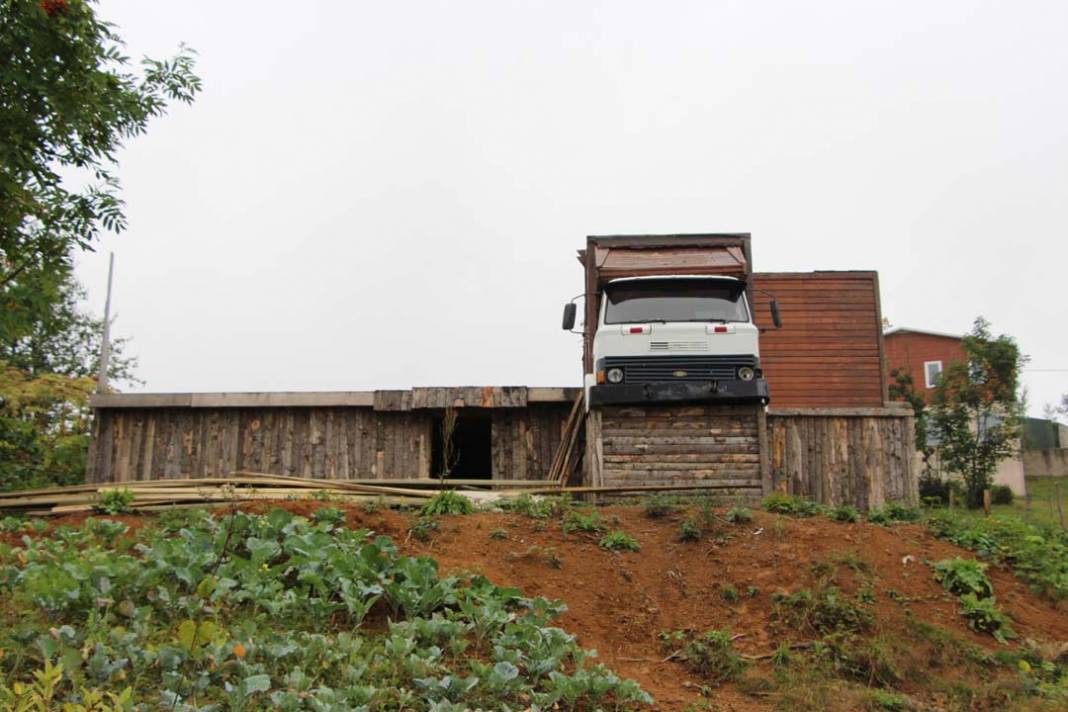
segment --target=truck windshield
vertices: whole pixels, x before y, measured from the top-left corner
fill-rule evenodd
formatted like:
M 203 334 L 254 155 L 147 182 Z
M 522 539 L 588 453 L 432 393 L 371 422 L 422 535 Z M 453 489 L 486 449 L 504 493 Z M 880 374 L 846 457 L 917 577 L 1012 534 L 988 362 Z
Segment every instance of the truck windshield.
M 688 279 L 673 279 L 626 282 L 607 286 L 606 294 L 605 324 L 652 322 L 704 322 L 713 321 L 748 322 L 748 314 L 744 298 L 744 284 L 723 281 Z

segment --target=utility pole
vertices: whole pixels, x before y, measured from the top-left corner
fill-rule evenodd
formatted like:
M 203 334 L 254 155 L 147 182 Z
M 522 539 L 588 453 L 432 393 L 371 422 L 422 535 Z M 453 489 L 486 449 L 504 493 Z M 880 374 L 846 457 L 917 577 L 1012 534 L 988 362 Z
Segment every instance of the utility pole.
M 109 265 L 105 308 L 97 388 L 97 393 L 108 393 L 108 369 L 111 349 L 110 336 L 111 316 L 110 312 L 114 261 L 114 254 L 112 251 L 109 255 Z

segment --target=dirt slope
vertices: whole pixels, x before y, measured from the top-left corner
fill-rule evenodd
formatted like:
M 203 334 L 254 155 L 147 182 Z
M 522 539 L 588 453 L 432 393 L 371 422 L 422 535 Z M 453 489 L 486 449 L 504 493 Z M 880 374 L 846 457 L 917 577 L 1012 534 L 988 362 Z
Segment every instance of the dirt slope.
M 411 516 L 394 512 L 368 514 L 352 509 L 349 521 L 393 536 L 405 552 L 437 558 L 444 572 L 465 570 L 481 573 L 500 585 L 518 586 L 527 594 L 563 599 L 569 608 L 560 625 L 578 636 L 583 645 L 597 649 L 601 660 L 622 675 L 634 678 L 656 697 L 659 710 L 679 710 L 701 698 L 696 689 L 701 682 L 679 662 L 666 661 L 657 635 L 660 630 L 726 628 L 741 636 L 735 646 L 751 656 L 770 653 L 789 632 L 777 631 L 772 620 L 772 594 L 816 586 L 813 565 L 852 551 L 872 568 L 870 574 L 858 575 L 837 563 L 836 584 L 851 594 L 864 584 L 875 592 L 874 610 L 879 632 L 901 631 L 905 626 L 906 610 L 920 620 L 944 627 L 991 650 L 1000 647 L 991 637 L 970 631 L 958 612 L 956 599 L 943 591 L 924 562 L 973 554 L 930 536 L 921 525 L 876 526 L 778 517 L 757 512 L 753 523 L 719 529 L 729 540 L 717 544 L 711 536 L 688 544 L 677 540 L 679 516 L 661 520 L 648 519 L 638 507 L 609 507 L 600 511 L 641 542 L 642 552 L 617 554 L 599 549 L 595 535 L 574 533 L 564 537 L 558 520 L 542 523 L 518 514 L 482 514 L 466 517 L 443 517 L 441 529 L 426 544 L 406 537 Z M 1037 596 L 1008 571 L 990 570 L 1000 605 L 1012 616 L 1021 640 L 1068 642 L 1068 612 Z M 720 709 L 770 710 L 770 704 L 725 685 L 715 696 Z M 735 604 L 725 601 L 719 588 L 727 583 L 743 594 Z M 552 548 L 561 561 L 558 569 L 547 564 L 544 548 Z M 506 529 L 507 540 L 489 536 L 494 529 Z M 753 598 L 744 594 L 751 585 L 760 590 Z

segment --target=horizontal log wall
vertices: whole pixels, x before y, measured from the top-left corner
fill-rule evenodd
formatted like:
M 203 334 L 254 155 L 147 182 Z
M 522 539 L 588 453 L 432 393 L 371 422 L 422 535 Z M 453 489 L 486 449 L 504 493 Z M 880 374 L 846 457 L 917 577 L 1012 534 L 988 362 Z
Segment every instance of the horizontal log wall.
M 763 490 L 761 447 L 763 412 L 755 406 L 663 405 L 636 407 L 606 407 L 592 412 L 587 422 L 587 457 L 592 462 L 588 472 L 588 483 L 599 486 L 683 485 L 718 486 L 720 493 L 758 500 Z
M 369 407 L 194 407 L 97 408 L 87 474 L 88 482 L 120 482 L 136 480 L 222 475 L 239 470 L 328 479 L 400 479 L 430 476 L 433 425 L 440 410 L 374 410 Z M 544 477 L 559 441 L 570 403 L 531 404 L 525 408 L 477 409 L 492 418 L 493 479 L 538 479 Z
M 771 409 L 768 416 L 768 430 L 770 469 L 774 487 L 832 506 L 851 505 L 863 510 L 879 507 L 890 501 L 911 504 L 918 504 L 918 484 L 913 464 L 915 445 L 912 411 L 893 408 L 868 409 L 782 410 Z

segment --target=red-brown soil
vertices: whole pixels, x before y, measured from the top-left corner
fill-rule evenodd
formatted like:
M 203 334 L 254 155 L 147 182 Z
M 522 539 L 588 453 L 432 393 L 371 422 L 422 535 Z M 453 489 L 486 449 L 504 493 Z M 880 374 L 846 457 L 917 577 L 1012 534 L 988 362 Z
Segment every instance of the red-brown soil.
M 726 542 L 716 543 L 712 534 L 697 542 L 678 542 L 679 516 L 650 520 L 639 507 L 612 506 L 599 511 L 641 542 L 640 553 L 612 553 L 599 548 L 596 535 L 573 532 L 564 537 L 558 520 L 535 520 L 519 514 L 483 514 L 439 518 L 442 526 L 427 543 L 406 535 L 414 515 L 390 511 L 367 514 L 357 507 L 348 507 L 349 524 L 392 536 L 404 553 L 432 556 L 444 572 L 479 572 L 497 584 L 519 587 L 526 593 L 564 600 L 569 609 L 559 623 L 585 647 L 597 649 L 600 660 L 622 676 L 635 679 L 656 698 L 658 710 L 680 710 L 701 698 L 696 688 L 703 683 L 679 662 L 666 661 L 657 634 L 664 630 L 725 628 L 740 636 L 735 648 L 748 655 L 770 654 L 783 639 L 798 641 L 802 637 L 778 630 L 772 619 L 772 594 L 814 587 L 818 581 L 812 566 L 851 551 L 870 566 L 871 574 L 858 574 L 839 562 L 835 583 L 850 594 L 867 585 L 875 594 L 876 633 L 904 633 L 907 609 L 919 620 L 943 627 L 992 651 L 1001 647 L 992 637 L 971 631 L 959 613 L 956 599 L 940 587 L 926 562 L 974 554 L 931 536 L 922 525 L 873 526 L 865 523 L 843 524 L 822 518 L 798 519 L 757 512 L 751 525 L 722 525 L 715 533 L 728 535 Z M 1068 643 L 1068 609 L 1037 595 L 1009 571 L 992 567 L 989 572 L 1000 606 L 1012 616 L 1019 640 Z M 726 685 L 715 694 L 718 707 L 725 710 L 767 710 L 771 705 Z M 743 595 L 735 604 L 725 601 L 719 590 L 723 584 L 731 584 Z M 282 506 L 306 515 L 323 504 L 285 502 Z M 553 548 L 561 563 L 558 569 L 547 564 L 544 548 Z M 508 539 L 492 538 L 489 533 L 498 528 L 508 531 Z M 744 594 L 751 585 L 760 590 L 752 599 Z

